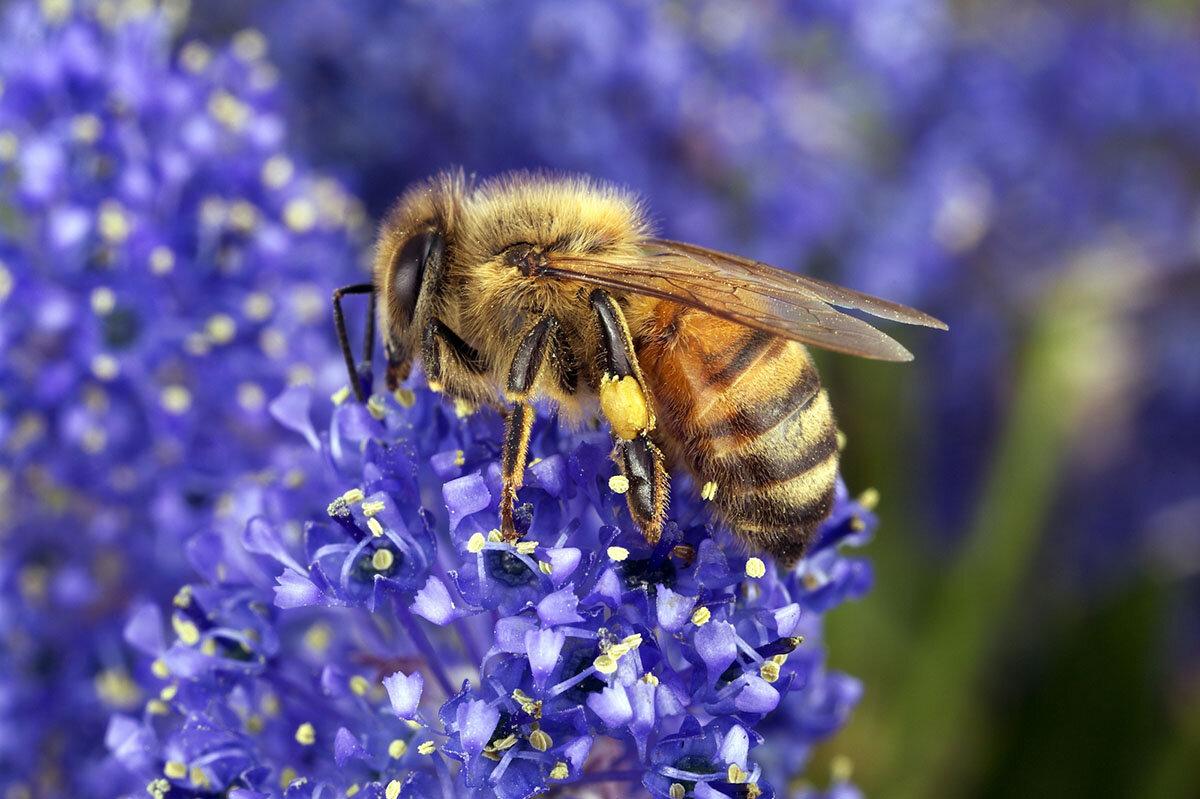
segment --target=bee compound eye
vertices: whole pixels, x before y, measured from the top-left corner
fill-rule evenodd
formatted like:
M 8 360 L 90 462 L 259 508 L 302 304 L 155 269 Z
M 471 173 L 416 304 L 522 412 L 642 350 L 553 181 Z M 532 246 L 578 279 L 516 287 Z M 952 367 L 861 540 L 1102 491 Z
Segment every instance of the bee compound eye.
M 413 317 L 426 267 L 431 262 L 440 262 L 444 245 L 444 237 L 439 230 L 427 230 L 411 236 L 398 251 L 393 261 L 392 272 L 392 288 L 400 308 L 407 314 L 409 319 Z

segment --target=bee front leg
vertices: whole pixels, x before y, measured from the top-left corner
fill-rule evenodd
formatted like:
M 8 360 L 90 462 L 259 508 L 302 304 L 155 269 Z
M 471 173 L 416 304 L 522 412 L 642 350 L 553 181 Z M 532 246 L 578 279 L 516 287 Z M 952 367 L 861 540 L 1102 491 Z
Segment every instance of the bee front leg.
M 528 454 L 528 446 L 535 410 L 531 403 L 531 395 L 543 363 L 549 363 L 556 369 L 558 384 L 569 393 L 573 393 L 576 382 L 576 369 L 574 357 L 566 341 L 562 327 L 556 318 L 548 315 L 539 320 L 525 335 L 518 346 L 509 370 L 505 394 L 507 400 L 513 404 L 512 411 L 508 418 L 502 460 L 501 535 L 510 542 L 518 537 L 514 521 L 514 512 L 517 490 L 521 487 Z
M 664 456 L 650 436 L 656 425 L 646 383 L 635 353 L 629 328 L 618 303 L 605 291 L 596 288 L 589 297 L 598 320 L 605 353 L 605 371 L 599 391 L 601 410 L 609 422 L 617 445 L 621 468 L 630 485 L 626 497 L 631 514 L 651 544 L 660 539 L 669 496 L 669 477 Z
M 366 393 L 363 386 L 364 376 L 360 371 L 360 366 L 356 365 L 351 349 L 341 303 L 342 298 L 347 295 L 364 294 L 369 295 L 363 359 L 365 368 L 365 376 L 368 386 L 373 372 L 373 362 L 375 327 L 375 295 L 373 283 L 361 283 L 340 287 L 333 292 L 332 300 L 336 330 L 340 346 L 346 365 L 351 387 L 360 403 L 366 401 Z

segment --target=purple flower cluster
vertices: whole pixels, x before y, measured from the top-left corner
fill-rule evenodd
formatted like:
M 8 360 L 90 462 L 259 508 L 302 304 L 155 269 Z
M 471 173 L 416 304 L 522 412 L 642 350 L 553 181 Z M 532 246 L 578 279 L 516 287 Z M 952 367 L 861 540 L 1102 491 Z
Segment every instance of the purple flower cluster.
M 145 700 L 119 633 L 130 604 L 138 598 L 168 599 L 200 555 L 184 544 L 209 517 L 233 476 L 252 471 L 268 482 L 295 479 L 286 463 L 266 473 L 283 434 L 267 414 L 268 400 L 294 380 L 336 387 L 335 347 L 328 326 L 328 286 L 353 269 L 361 210 L 335 182 L 315 176 L 289 156 L 275 99 L 278 74 L 264 58 L 262 35 L 244 31 L 226 48 L 171 44 L 172 5 L 46 2 L 6 6 L 0 50 L 0 478 L 0 587 L 7 601 L 0 615 L 0 769 L 12 795 L 112 795 L 116 771 L 100 763 L 104 725 L 111 710 L 142 707 Z
M 681 483 L 661 543 L 650 547 L 629 519 L 606 430 L 571 432 L 544 418 L 536 423 L 518 517 L 526 535 L 514 545 L 498 537 L 500 417 L 448 405 L 426 390 L 337 404 L 327 431 L 312 425 L 309 390 L 299 387 L 280 396 L 271 412 L 316 447 L 306 456 L 290 456 L 310 477 L 264 504 L 262 486 L 249 482 L 231 491 L 252 514 L 239 534 L 210 532 L 193 544 L 208 578 L 181 591 L 172 610 L 173 641 L 166 642 L 160 611 L 149 605 L 133 618 L 125 634 L 148 656 L 140 673 L 153 700 L 140 715 L 118 715 L 108 729 L 113 756 L 147 780 L 156 795 L 230 792 L 229 796 L 527 797 L 566 789 L 576 796 L 771 797 L 802 771 L 812 744 L 840 728 L 861 692 L 857 680 L 826 669 L 820 641 L 823 613 L 870 588 L 868 564 L 842 551 L 865 540 L 875 520 L 840 489 L 833 514 L 796 570 L 783 573 L 770 559 L 750 556 L 725 532 L 707 523 L 705 504 Z M 301 524 L 303 507 L 320 485 L 326 490 L 323 518 Z

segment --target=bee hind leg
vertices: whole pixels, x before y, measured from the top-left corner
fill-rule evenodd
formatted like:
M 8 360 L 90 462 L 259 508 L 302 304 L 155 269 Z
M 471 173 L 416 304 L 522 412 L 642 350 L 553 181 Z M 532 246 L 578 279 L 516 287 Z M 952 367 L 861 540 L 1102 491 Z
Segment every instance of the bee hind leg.
M 627 323 L 618 303 L 605 291 L 597 289 L 590 294 L 590 302 L 599 322 L 605 357 L 605 373 L 599 390 L 601 410 L 609 423 L 616 441 L 621 468 L 629 484 L 627 503 L 632 516 L 650 543 L 655 544 L 660 538 L 669 498 L 669 479 L 664 456 L 649 434 L 655 429 L 655 418 L 646 382 L 636 355 Z
M 525 334 L 517 348 L 511 364 L 505 390 L 506 399 L 512 403 L 512 411 L 508 416 L 502 457 L 501 534 L 507 540 L 512 541 L 519 537 L 515 528 L 514 513 L 517 490 L 521 487 L 528 454 L 528 447 L 535 411 L 531 402 L 533 390 L 542 367 L 547 364 L 556 370 L 558 384 L 572 394 L 576 383 L 576 370 L 574 357 L 565 339 L 561 325 L 555 317 L 548 315 L 543 317 Z

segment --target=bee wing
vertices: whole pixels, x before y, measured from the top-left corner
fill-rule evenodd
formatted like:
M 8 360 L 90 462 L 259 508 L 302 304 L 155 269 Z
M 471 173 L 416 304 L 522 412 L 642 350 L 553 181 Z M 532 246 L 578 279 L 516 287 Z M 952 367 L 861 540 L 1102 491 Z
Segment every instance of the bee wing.
M 853 355 L 891 361 L 912 360 L 912 354 L 892 338 L 859 319 L 836 310 L 833 306 L 860 310 L 880 318 L 944 329 L 944 323 L 922 312 L 809 277 L 798 275 L 749 259 L 688 244 L 659 239 L 647 239 L 643 248 L 643 258 L 636 260 L 612 260 L 551 254 L 542 274 L 671 301 L 725 319 L 809 345 Z

